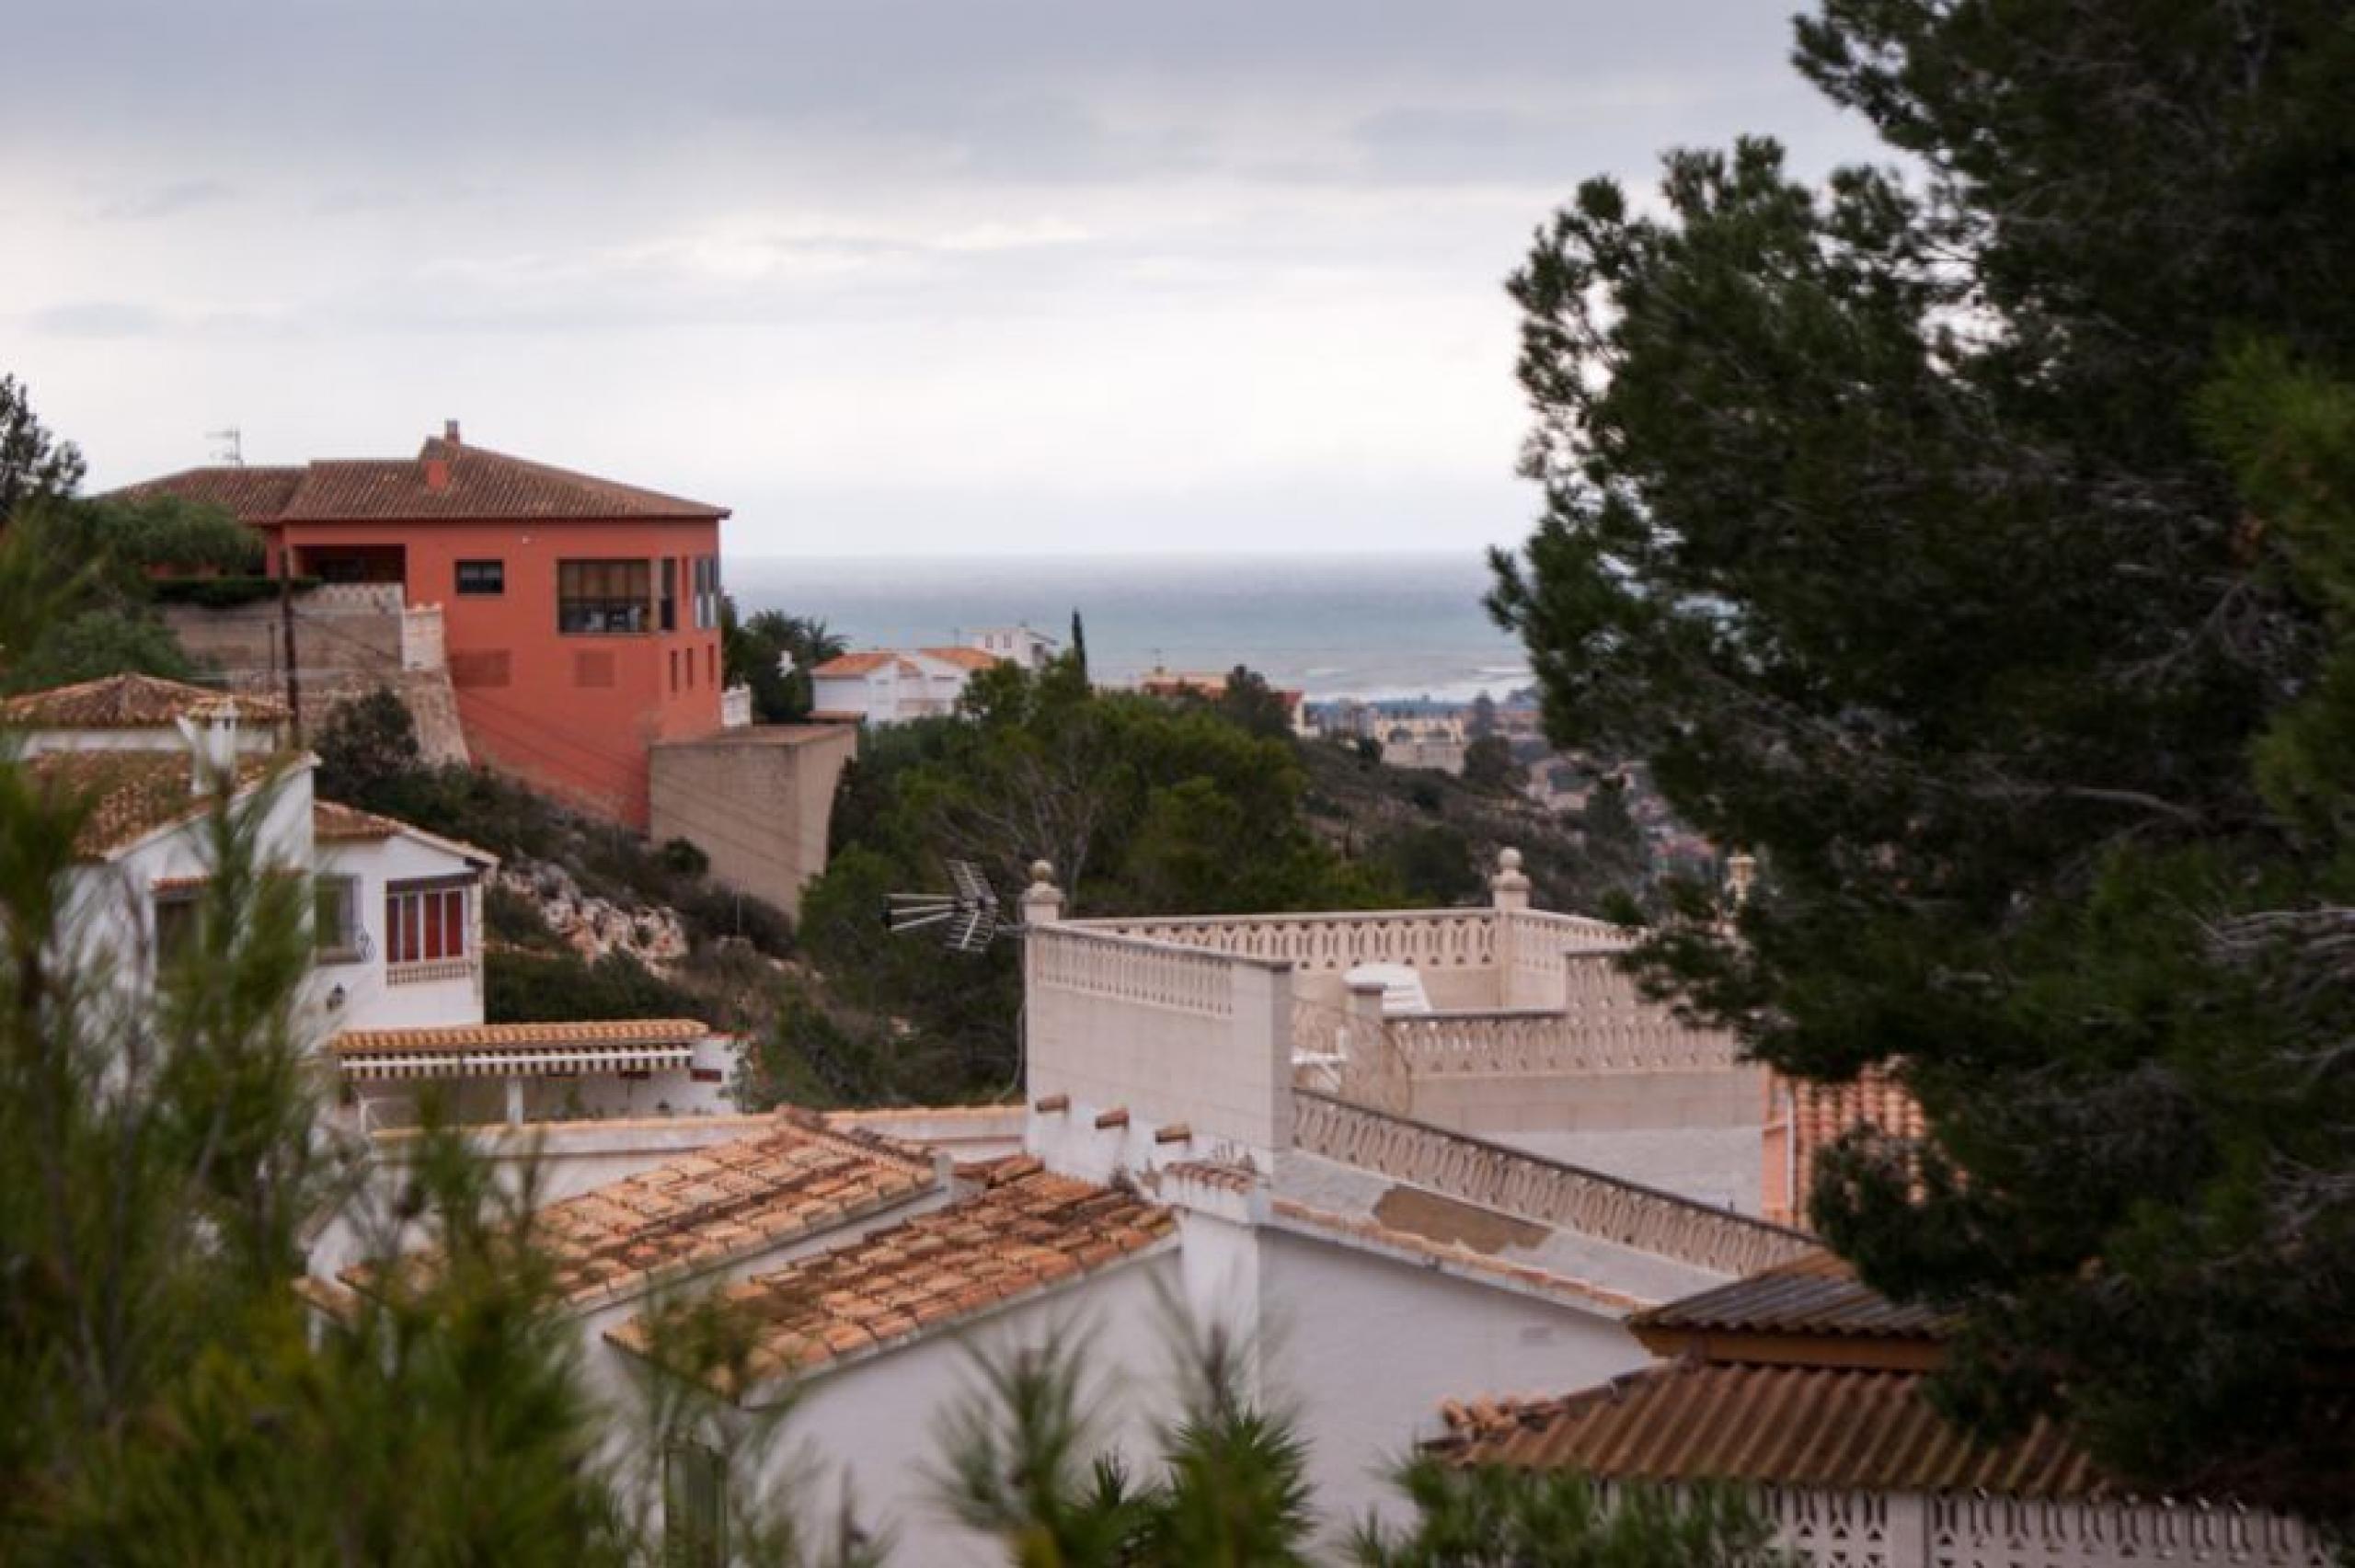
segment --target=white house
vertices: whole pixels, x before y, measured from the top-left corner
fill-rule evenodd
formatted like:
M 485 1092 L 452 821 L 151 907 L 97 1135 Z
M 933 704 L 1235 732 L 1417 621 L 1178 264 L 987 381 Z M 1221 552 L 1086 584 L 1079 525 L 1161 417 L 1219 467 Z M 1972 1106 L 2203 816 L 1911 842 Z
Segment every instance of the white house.
M 882 649 L 846 653 L 812 669 L 813 716 L 819 719 L 883 725 L 952 714 L 972 674 L 1000 661 L 994 655 L 971 647 L 939 647 L 916 649 Z
M 1033 673 L 1043 669 L 1061 653 L 1058 640 L 1023 625 L 986 628 L 968 634 L 966 647 L 990 655 L 993 658 L 1013 663 Z
M 90 800 L 66 925 L 83 953 L 108 961 L 137 998 L 152 984 L 157 960 L 193 926 L 213 864 L 211 809 L 225 789 L 235 808 L 252 813 L 255 851 L 264 869 L 312 876 L 314 966 L 301 994 L 301 1026 L 334 1057 L 363 1127 L 413 1121 L 420 1085 L 437 1083 L 460 1119 L 516 1121 L 556 1115 L 669 1115 L 725 1110 L 735 1047 L 695 1020 L 485 1024 L 482 925 L 486 877 L 498 863 L 489 853 L 406 823 L 314 797 L 315 757 L 286 747 L 287 709 L 275 702 L 130 674 L 26 694 L 0 704 L 0 726 L 40 785 Z

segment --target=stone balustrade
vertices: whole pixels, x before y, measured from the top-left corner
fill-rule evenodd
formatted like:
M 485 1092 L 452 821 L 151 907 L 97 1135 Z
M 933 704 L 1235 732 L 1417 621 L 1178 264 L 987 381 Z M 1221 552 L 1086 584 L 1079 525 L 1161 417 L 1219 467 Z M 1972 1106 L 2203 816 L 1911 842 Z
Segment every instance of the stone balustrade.
M 1715 1070 L 1738 1066 L 1736 1042 L 1729 1034 L 1685 1025 L 1664 1008 L 1631 1000 L 1621 1003 L 1601 1001 L 1568 1008 L 1399 1015 L 1385 1020 L 1384 1034 L 1408 1075 L 1418 1078 Z
M 1816 1244 L 1803 1234 L 1663 1192 L 1355 1105 L 1327 1094 L 1294 1091 L 1292 1144 L 1300 1150 L 1373 1171 L 1478 1206 L 1522 1217 L 1733 1276 L 1748 1275 L 1796 1257 Z
M 1069 921 L 1096 933 L 1204 949 L 1286 965 L 1308 972 L 1338 973 L 1369 963 L 1404 964 L 1420 970 L 1494 969 L 1498 965 L 1498 911 L 1491 909 L 1342 912 Z
M 1030 986 L 1214 1018 L 1229 1017 L 1233 1008 L 1231 972 L 1235 956 L 1205 952 L 1065 921 L 1035 930 L 1029 935 Z

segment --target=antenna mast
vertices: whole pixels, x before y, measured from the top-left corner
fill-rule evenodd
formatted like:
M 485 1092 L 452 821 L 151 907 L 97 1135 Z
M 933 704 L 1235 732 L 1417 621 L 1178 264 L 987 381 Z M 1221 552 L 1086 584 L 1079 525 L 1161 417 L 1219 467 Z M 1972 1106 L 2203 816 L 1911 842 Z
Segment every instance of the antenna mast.
M 214 444 L 210 454 L 214 461 L 236 466 L 243 466 L 241 429 L 236 425 L 205 432 L 205 439 Z

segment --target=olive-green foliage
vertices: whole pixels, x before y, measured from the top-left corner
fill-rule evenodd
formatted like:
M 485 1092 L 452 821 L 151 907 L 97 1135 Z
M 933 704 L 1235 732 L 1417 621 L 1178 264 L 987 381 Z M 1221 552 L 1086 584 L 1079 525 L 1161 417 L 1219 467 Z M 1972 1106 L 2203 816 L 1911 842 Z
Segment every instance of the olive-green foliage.
M 1253 735 L 1207 704 L 1169 704 L 1137 696 L 1093 692 L 1068 656 L 1037 676 L 1006 664 L 973 676 L 962 716 L 872 730 L 836 801 L 833 862 L 804 897 L 800 936 L 844 1005 L 910 1026 L 904 1038 L 892 1032 L 891 1054 L 930 1092 L 1002 1092 L 1014 1082 L 1017 972 L 1009 952 L 947 956 L 923 937 L 888 938 L 879 921 L 886 893 L 946 886 L 945 860 L 974 862 L 1009 898 L 1028 883 L 1031 862 L 1049 861 L 1074 914 L 1241 912 L 1395 903 L 1398 888 L 1379 867 L 1347 863 L 1308 830 L 1302 807 L 1305 781 L 1291 740 Z
M 22 504 L 37 498 L 65 498 L 77 492 L 86 465 L 79 451 L 71 441 L 60 443 L 32 410 L 28 388 L 9 374 L 0 373 L 0 524 L 6 524 Z
M 72 443 L 58 443 L 34 415 L 19 383 L 0 374 L 0 692 L 17 692 L 128 671 L 186 679 L 195 667 L 150 608 L 153 574 L 250 570 L 261 559 L 258 537 L 221 509 L 171 498 L 87 500 L 75 498 L 84 464 Z
M 1358 1530 L 1352 1555 L 1367 1568 L 1794 1568 L 1800 1560 L 1772 1549 L 1771 1527 L 1746 1494 L 1732 1488 L 1699 1487 L 1683 1493 L 1624 1482 L 1608 1503 L 1582 1473 L 1499 1466 L 1459 1466 L 1426 1456 L 1401 1468 L 1395 1481 L 1415 1509 L 1412 1525 L 1389 1528 L 1370 1521 Z
M 142 996 L 155 956 L 139 946 L 79 961 L 55 937 L 75 867 L 70 847 L 87 802 L 43 795 L 17 766 L 0 761 L 0 1557 L 13 1562 L 298 1562 L 356 1555 L 373 1562 L 611 1562 L 608 1500 L 587 1459 L 591 1436 L 555 1319 L 511 1255 L 477 1269 L 465 1241 L 479 1192 L 458 1187 L 455 1147 L 427 1150 L 420 1185 L 458 1261 L 440 1287 L 312 1343 L 292 1291 L 307 1224 L 341 1202 L 342 1169 L 334 1140 L 316 1123 L 307 1052 L 293 1008 L 307 964 L 306 886 L 261 862 L 257 835 L 264 804 L 217 808 L 205 828 L 210 871 L 190 948 L 161 962 L 152 1006 Z
M 960 1522 L 1003 1540 L 1009 1562 L 1024 1568 L 1280 1568 L 1304 1562 L 1316 1521 L 1306 1475 L 1307 1451 L 1288 1415 L 1262 1409 L 1246 1399 L 1236 1347 L 1224 1334 L 1176 1331 L 1180 1410 L 1158 1428 L 1152 1469 L 1104 1446 L 1103 1412 L 1109 1368 L 1094 1362 L 1087 1333 L 1067 1325 L 1039 1346 L 976 1352 L 974 1384 L 942 1421 L 941 1499 Z
M 1017 1568 L 1273 1568 L 1316 1560 L 1317 1534 L 1342 1522 L 1319 1517 L 1295 1413 L 1265 1408 L 1246 1396 L 1245 1354 L 1228 1335 L 1191 1329 L 1175 1308 L 1167 1309 L 1178 1410 L 1156 1425 L 1148 1455 L 1112 1447 L 1107 1423 L 1122 1390 L 1148 1369 L 1103 1366 L 1085 1324 L 1062 1324 L 1039 1345 L 983 1346 L 974 1353 L 971 1385 L 941 1423 L 940 1498 L 959 1521 L 995 1537 Z M 1398 1524 L 1363 1520 L 1350 1536 L 1350 1556 L 1373 1568 L 1796 1568 L 1796 1560 L 1771 1550 L 1771 1528 L 1746 1492 L 1705 1486 L 1683 1493 L 1624 1484 L 1608 1502 L 1579 1474 L 1453 1465 L 1421 1457 L 1392 1475 L 1410 1516 Z
M 2346 1324 L 2355 1319 L 2355 1075 L 2347 1072 L 2355 877 L 2355 627 L 2349 627 L 2355 294 L 2334 280 L 2355 274 L 2355 34 L 2338 0 L 2053 6 L 2038 0 L 1827 0 L 1799 25 L 1798 64 L 1834 101 L 1860 112 L 1918 174 L 1847 168 L 1816 189 L 1792 180 L 1771 143 L 1671 155 L 1657 205 L 1593 181 L 1553 221 L 1515 283 L 1545 518 L 1521 561 L 1502 560 L 1494 606 L 1530 645 L 1557 740 L 1645 759 L 1678 814 L 1716 842 L 1759 851 L 1764 876 L 1731 944 L 1706 919 L 1669 923 L 1645 958 L 1783 1070 L 1831 1079 L 1893 1062 L 1936 1129 L 1925 1145 L 1858 1138 L 1828 1163 L 1814 1218 L 1878 1288 L 1959 1310 L 1967 1326 L 1942 1383 L 1952 1407 L 1993 1431 L 2041 1413 L 2069 1418 L 2101 1458 L 2154 1490 L 2225 1492 L 2344 1518 L 2355 1495 Z
M 812 708 L 811 670 L 845 651 L 845 643 L 819 619 L 792 616 L 775 610 L 759 612 L 740 621 L 732 597 L 722 601 L 723 665 L 728 684 L 747 686 L 752 693 L 754 718 L 760 723 L 787 723 L 806 720 Z
M 572 952 L 532 952 L 494 948 L 485 956 L 484 1004 L 486 1020 L 491 1023 L 703 1017 L 706 1010 L 687 990 L 662 978 L 628 954 L 613 951 L 592 962 Z
M 1479 902 L 1487 891 L 1486 878 L 1476 862 L 1471 844 L 1463 830 L 1445 823 L 1407 824 L 1378 838 L 1371 847 L 1371 856 L 1387 867 L 1399 884 L 1408 903 L 1420 907 L 1442 908 Z

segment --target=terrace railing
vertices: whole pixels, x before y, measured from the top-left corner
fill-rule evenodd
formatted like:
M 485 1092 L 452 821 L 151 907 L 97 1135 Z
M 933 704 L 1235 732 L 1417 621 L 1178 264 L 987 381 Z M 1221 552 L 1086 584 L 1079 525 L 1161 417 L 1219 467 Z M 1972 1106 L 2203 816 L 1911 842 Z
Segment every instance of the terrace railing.
M 1464 1201 L 1734 1276 L 1745 1276 L 1798 1256 L 1817 1244 L 1808 1236 L 1674 1195 L 1347 1103 L 1329 1094 L 1294 1092 L 1292 1143 L 1296 1150 L 1378 1173 Z
M 1464 910 L 1311 913 L 1072 921 L 1080 929 L 1166 944 L 1202 948 L 1289 965 L 1307 972 L 1341 972 L 1370 963 L 1404 964 L 1420 970 L 1493 969 L 1498 964 L 1498 910 L 1467 908 Z

